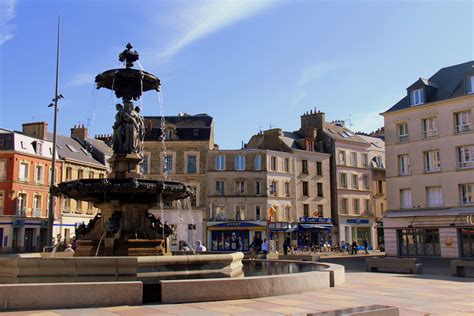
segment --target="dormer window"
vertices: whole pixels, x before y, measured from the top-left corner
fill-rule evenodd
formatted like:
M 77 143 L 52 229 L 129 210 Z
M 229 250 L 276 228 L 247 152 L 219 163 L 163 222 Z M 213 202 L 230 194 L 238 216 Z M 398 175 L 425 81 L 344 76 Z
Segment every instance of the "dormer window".
M 474 92 L 474 76 L 469 76 L 467 79 L 466 84 L 467 82 L 467 94 L 473 94 Z
M 410 93 L 410 103 L 413 107 L 413 105 L 417 105 L 425 103 L 425 100 L 424 89 L 419 89 L 415 90 L 412 90 Z

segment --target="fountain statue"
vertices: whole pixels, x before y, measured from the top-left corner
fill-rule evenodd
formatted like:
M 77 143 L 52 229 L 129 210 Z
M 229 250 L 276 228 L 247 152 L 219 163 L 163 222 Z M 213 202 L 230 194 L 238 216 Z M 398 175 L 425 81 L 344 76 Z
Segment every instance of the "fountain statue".
M 149 213 L 149 209 L 159 203 L 185 198 L 193 194 L 192 189 L 180 182 L 152 180 L 143 179 L 140 168 L 143 156 L 143 144 L 146 132 L 143 118 L 140 113 L 140 108 L 132 103 L 140 98 L 143 92 L 160 89 L 160 79 L 148 72 L 132 68 L 135 62 L 139 60 L 139 55 L 129 43 L 118 59 L 125 64 L 125 68 L 108 70 L 96 76 L 97 89 L 104 88 L 114 91 L 117 98 L 122 98 L 123 104 L 117 104 L 112 140 L 113 154 L 109 161 L 111 171 L 106 179 L 82 179 L 59 183 L 52 193 L 57 196 L 63 196 L 79 200 L 93 202 L 94 206 L 100 209 L 100 213 L 86 225 L 80 225 L 77 229 L 77 256 L 91 256 L 95 255 L 122 256 L 166 255 L 171 253 L 167 241 L 168 237 L 173 231 L 169 224 Z

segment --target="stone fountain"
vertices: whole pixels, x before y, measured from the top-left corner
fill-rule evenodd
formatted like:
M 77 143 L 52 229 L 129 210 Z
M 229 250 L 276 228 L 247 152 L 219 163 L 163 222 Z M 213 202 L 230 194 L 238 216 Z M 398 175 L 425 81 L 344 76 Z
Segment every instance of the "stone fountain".
M 143 155 L 143 143 L 145 135 L 144 121 L 138 106 L 134 106 L 133 100 L 138 100 L 144 92 L 152 90 L 160 91 L 160 79 L 152 74 L 142 70 L 132 68 L 139 58 L 138 54 L 129 43 L 118 59 L 125 64 L 125 68 L 108 70 L 96 76 L 97 89 L 104 88 L 114 91 L 117 98 L 122 98 L 123 104 L 116 104 L 117 111 L 113 128 L 112 146 L 114 153 L 109 160 L 111 171 L 106 179 L 82 179 L 60 183 L 52 194 L 79 200 L 92 202 L 101 212 L 87 225 L 80 225 L 76 231 L 77 243 L 76 256 L 130 256 L 163 255 L 171 254 L 166 238 L 172 233 L 172 228 L 150 213 L 149 209 L 159 203 L 185 198 L 193 194 L 192 189 L 179 182 L 142 179 L 140 167 Z

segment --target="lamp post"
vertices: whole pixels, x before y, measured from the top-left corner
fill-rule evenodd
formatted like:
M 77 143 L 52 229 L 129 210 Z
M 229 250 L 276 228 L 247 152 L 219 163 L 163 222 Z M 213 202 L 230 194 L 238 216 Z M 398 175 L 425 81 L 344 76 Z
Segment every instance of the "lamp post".
M 47 241 L 47 246 L 53 246 L 53 227 L 55 215 L 55 202 L 53 194 L 52 196 L 52 191 L 55 184 L 56 174 L 56 145 L 57 123 L 58 99 L 63 98 L 62 95 L 58 95 L 59 71 L 60 42 L 60 16 L 58 16 L 57 41 L 56 76 L 55 86 L 54 109 L 54 119 L 52 153 L 52 169 L 50 183 L 50 192 L 49 207 L 48 218 Z M 52 106 L 52 104 L 49 105 Z

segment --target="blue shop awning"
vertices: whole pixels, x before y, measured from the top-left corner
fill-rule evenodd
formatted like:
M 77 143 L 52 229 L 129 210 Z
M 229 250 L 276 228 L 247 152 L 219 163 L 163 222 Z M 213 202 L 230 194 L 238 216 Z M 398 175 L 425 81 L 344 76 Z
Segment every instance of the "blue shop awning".
M 333 227 L 333 225 L 326 225 L 314 224 L 310 224 L 304 223 L 306 224 L 299 224 L 299 228 L 302 229 L 332 229 Z

